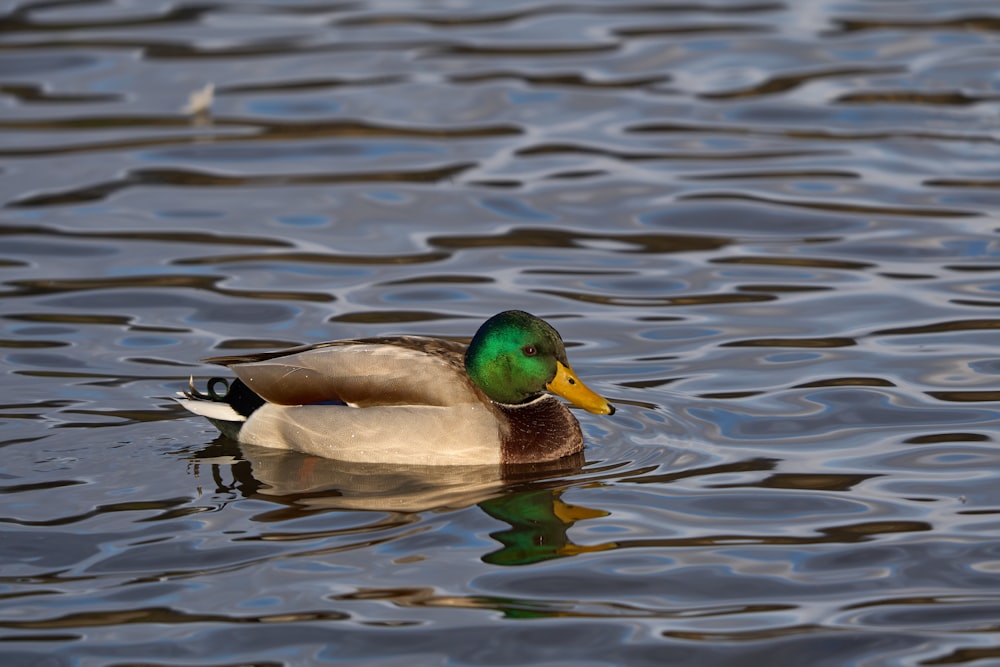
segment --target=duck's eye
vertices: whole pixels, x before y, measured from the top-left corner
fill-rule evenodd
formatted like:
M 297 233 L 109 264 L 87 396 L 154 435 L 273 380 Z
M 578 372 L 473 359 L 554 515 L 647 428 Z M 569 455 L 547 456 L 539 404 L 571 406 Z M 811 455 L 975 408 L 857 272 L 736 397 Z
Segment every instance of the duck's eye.
M 525 356 L 530 357 L 536 356 L 537 350 L 535 346 L 531 345 L 527 345 L 522 348 L 522 352 Z

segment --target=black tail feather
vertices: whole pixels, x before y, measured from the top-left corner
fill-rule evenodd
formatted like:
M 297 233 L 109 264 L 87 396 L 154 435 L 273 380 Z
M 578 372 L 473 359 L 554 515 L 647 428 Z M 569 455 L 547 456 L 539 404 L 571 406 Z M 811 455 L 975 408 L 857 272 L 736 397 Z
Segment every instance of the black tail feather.
M 242 416 L 248 417 L 257 409 L 264 404 L 265 400 L 256 394 L 244 383 L 239 378 L 229 379 L 218 377 L 213 377 L 208 381 L 205 394 L 194 387 L 192 378 L 187 395 L 192 398 L 226 403 Z M 217 388 L 220 383 L 223 387 L 221 394 Z

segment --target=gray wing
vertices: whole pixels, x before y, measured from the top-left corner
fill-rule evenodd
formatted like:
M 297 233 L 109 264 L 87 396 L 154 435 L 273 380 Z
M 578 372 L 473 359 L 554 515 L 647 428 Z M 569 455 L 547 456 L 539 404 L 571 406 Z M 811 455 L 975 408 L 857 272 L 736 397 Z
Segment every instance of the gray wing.
M 397 339 L 373 339 L 323 344 L 287 354 L 241 361 L 231 358 L 225 359 L 231 369 L 250 389 L 269 402 L 281 405 L 302 405 L 332 400 L 362 407 L 380 405 L 421 405 L 450 406 L 480 401 L 482 395 L 465 373 L 462 353 L 464 345 L 447 341 L 410 337 Z

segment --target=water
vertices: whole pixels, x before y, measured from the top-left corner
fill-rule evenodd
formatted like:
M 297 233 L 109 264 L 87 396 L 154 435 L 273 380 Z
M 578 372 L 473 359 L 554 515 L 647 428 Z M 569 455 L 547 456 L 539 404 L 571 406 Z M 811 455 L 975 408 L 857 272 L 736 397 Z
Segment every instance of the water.
M 1000 183 L 1000 17 L 993 1 L 622 3 L 581 2 L 142 3 L 10 2 L 0 4 L 0 315 L 4 373 L 0 428 L 0 653 L 4 665 L 625 664 L 985 665 L 1000 661 L 1000 492 L 996 438 Z M 511 480 L 483 470 L 373 469 L 234 445 L 168 400 L 188 379 L 217 373 L 198 358 L 336 338 L 404 332 L 468 337 L 486 316 L 513 306 L 544 316 L 564 334 L 576 371 L 620 408 L 612 418 L 580 414 L 588 442 L 585 459 Z M 191 93 L 215 85 L 211 113 L 182 114 Z

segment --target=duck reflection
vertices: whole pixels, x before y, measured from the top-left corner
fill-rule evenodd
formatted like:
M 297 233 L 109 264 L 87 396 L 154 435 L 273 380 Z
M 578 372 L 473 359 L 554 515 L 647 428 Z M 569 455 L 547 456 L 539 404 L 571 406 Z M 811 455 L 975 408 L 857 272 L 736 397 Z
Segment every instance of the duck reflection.
M 566 531 L 578 521 L 606 516 L 606 512 L 570 504 L 561 499 L 563 488 L 560 478 L 580 473 L 585 462 L 582 454 L 544 463 L 477 466 L 396 466 L 381 464 L 347 463 L 291 451 L 236 443 L 222 436 L 193 457 L 193 472 L 200 478 L 208 472 L 218 493 L 237 493 L 242 497 L 275 502 L 279 511 L 268 513 L 270 521 L 290 520 L 323 510 L 375 511 L 402 514 L 458 509 L 478 505 L 486 514 L 511 526 L 490 534 L 503 547 L 483 556 L 483 561 L 500 565 L 519 565 L 609 548 L 607 544 L 588 548 L 572 543 Z
M 607 542 L 592 546 L 583 546 L 573 543 L 568 536 L 568 529 L 578 521 L 603 517 L 609 515 L 606 511 L 569 504 L 561 499 L 562 489 L 540 489 L 501 496 L 483 501 L 479 505 L 487 514 L 510 525 L 511 529 L 490 533 L 492 537 L 502 544 L 503 548 L 485 555 L 483 559 L 487 563 L 502 565 L 522 565 L 589 552 L 614 548 L 615 544 Z

